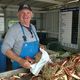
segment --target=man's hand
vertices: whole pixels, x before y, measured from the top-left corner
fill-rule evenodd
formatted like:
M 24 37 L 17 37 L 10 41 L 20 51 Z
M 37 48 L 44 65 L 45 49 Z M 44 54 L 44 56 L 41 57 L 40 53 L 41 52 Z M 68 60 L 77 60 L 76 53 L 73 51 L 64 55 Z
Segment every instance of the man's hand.
M 34 64 L 34 60 L 28 56 L 25 58 L 25 59 L 32 64 L 33 62 Z
M 22 67 L 26 68 L 30 68 L 31 64 L 30 62 L 29 64 L 29 61 L 20 57 L 14 53 L 13 52 L 13 51 L 9 49 L 9 50 L 6 51 L 6 56 L 15 61 L 19 63 Z
M 19 62 L 22 67 L 30 69 L 31 68 L 31 64 L 28 60 L 24 59 L 21 59 L 20 62 Z

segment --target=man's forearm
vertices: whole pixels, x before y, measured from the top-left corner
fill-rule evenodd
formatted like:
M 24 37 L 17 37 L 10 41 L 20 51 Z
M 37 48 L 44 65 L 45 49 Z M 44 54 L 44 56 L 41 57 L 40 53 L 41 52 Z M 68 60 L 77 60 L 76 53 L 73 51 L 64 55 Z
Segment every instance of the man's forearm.
M 23 64 L 23 60 L 25 60 L 19 57 L 19 56 L 12 52 L 12 50 L 7 50 L 6 52 L 6 56 L 15 61 L 21 64 Z

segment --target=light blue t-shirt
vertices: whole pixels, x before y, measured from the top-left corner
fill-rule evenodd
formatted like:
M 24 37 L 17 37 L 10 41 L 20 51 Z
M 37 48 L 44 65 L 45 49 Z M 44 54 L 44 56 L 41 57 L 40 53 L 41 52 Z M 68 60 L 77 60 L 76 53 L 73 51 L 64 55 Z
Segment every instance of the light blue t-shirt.
M 8 49 L 12 49 L 14 53 L 16 53 L 18 56 L 20 54 L 22 47 L 22 46 L 24 42 L 23 37 L 23 33 L 21 27 L 19 23 L 17 23 L 13 25 L 8 31 L 5 37 L 2 47 L 2 53 L 5 54 Z M 36 41 L 36 37 L 39 42 L 39 39 L 37 35 L 35 27 L 31 24 L 32 35 L 31 34 L 29 30 L 24 27 L 23 28 L 25 34 L 27 39 L 27 42 L 31 42 Z M 33 35 L 33 38 L 32 36 Z

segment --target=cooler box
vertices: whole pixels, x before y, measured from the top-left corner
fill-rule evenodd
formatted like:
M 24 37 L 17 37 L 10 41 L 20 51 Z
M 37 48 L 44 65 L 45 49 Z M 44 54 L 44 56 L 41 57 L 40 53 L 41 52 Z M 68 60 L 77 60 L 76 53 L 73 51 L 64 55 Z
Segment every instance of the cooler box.
M 6 71 L 6 56 L 2 54 L 1 50 L 2 42 L 4 41 L 0 41 L 0 72 L 2 72 Z

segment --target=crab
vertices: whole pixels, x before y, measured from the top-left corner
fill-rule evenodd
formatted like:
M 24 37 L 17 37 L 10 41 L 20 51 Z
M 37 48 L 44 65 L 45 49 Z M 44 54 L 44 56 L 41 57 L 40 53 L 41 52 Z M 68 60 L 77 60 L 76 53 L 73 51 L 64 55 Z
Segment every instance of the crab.
M 67 58 L 66 59 L 56 63 L 56 62 L 52 64 L 47 65 L 43 70 L 43 74 L 42 74 L 44 77 L 43 78 L 45 77 L 46 79 L 43 79 L 43 80 L 73 80 L 73 77 L 74 79 L 80 80 L 80 55 L 74 55 Z M 49 78 L 46 78 L 49 75 Z M 49 73 L 51 69 L 51 73 Z M 77 69 L 79 69 L 78 71 Z M 45 75 L 45 74 L 47 74 Z M 49 70 L 48 70 L 49 69 Z M 47 72 L 46 72 L 47 71 Z M 49 74 L 50 74 L 50 75 Z

